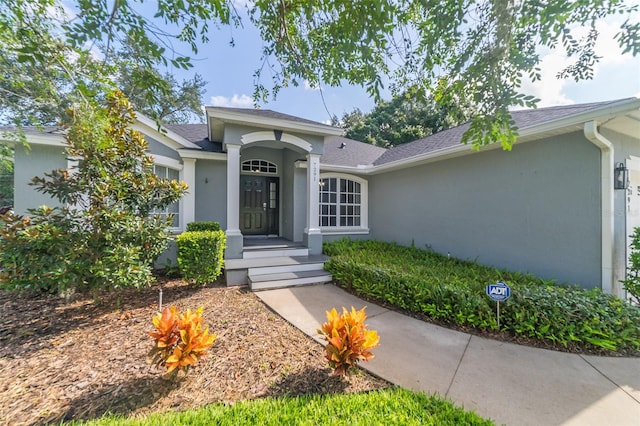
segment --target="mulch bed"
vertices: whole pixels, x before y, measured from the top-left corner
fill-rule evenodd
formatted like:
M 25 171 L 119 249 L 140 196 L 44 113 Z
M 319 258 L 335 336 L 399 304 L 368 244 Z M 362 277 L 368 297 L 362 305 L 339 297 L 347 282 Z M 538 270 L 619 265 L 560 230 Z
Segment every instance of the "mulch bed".
M 54 296 L 16 295 L 0 291 L 0 310 L 3 320 L 0 326 L 0 424 L 22 425 L 41 424 L 73 419 L 90 419 L 109 413 L 132 415 L 200 407 L 206 404 L 258 398 L 319 393 L 352 393 L 390 387 L 389 383 L 361 371 L 345 379 L 333 375 L 325 360 L 323 347 L 268 309 L 255 295 L 243 288 L 227 288 L 221 283 L 198 288 L 179 280 L 162 279 L 152 288 L 100 295 L 98 304 L 88 295 L 77 295 L 69 302 Z M 181 310 L 203 306 L 205 322 L 217 336 L 209 357 L 203 360 L 185 376 L 181 374 L 176 381 L 168 380 L 163 370 L 149 364 L 147 354 L 154 343 L 147 333 L 153 329 L 151 318 L 157 312 L 159 287 L 163 289 L 164 306 L 175 305 Z

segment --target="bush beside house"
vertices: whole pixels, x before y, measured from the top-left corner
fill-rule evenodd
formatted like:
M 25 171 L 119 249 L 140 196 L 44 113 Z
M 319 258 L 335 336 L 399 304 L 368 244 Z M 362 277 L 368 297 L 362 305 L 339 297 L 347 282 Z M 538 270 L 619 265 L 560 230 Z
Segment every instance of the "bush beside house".
M 485 293 L 485 286 L 502 280 L 511 287 L 511 298 L 500 304 L 500 330 L 518 336 L 540 340 L 576 349 L 607 350 L 625 352 L 640 352 L 640 310 L 619 298 L 596 289 L 588 290 L 572 286 L 564 286 L 527 275 L 505 271 L 451 258 L 429 251 L 383 242 L 362 240 L 358 241 L 342 240 L 324 244 L 325 253 L 332 257 L 325 267 L 338 282 L 360 294 L 391 304 L 409 312 L 423 314 L 438 321 L 481 330 L 498 330 L 495 303 Z
M 217 222 L 196 222 L 187 224 L 187 231 L 181 234 L 176 237 L 176 243 L 178 252 L 177 259 L 181 275 L 185 280 L 201 284 L 213 281 L 221 274 L 224 263 L 224 253 L 226 241 L 226 236 Z

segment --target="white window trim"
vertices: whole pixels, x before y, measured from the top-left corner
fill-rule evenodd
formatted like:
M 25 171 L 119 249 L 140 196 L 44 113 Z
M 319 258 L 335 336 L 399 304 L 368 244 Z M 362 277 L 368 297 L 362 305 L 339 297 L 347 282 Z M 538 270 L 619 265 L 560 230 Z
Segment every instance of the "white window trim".
M 246 175 L 254 175 L 275 176 L 279 176 L 280 169 L 278 164 L 268 160 L 259 158 L 251 158 L 253 159 L 248 159 L 241 162 L 240 166 L 240 170 L 241 174 Z M 252 162 L 253 161 L 263 161 L 270 165 L 275 166 L 276 171 L 275 173 L 269 172 L 253 171 L 255 170 L 248 171 L 243 169 L 244 164 L 248 162 Z
M 360 226 L 351 226 L 347 227 L 335 226 L 319 226 L 323 235 L 345 235 L 349 234 L 353 235 L 358 234 L 368 234 L 370 230 L 368 226 L 368 181 L 360 177 L 353 175 L 341 173 L 320 173 L 320 180 L 330 178 L 345 179 L 360 183 L 360 194 L 361 198 L 360 209 Z M 320 205 L 320 200 L 318 204 Z
M 159 155 L 151 154 L 149 155 L 153 158 L 154 166 L 160 166 L 169 168 L 178 171 L 179 175 L 179 180 L 182 181 L 184 180 L 184 168 L 183 164 L 179 161 L 171 158 Z M 183 224 L 184 220 L 184 197 L 181 197 L 178 203 L 178 212 L 179 218 L 177 227 L 168 227 L 167 230 L 174 234 L 178 234 L 182 232 L 187 226 Z M 155 174 L 155 167 L 154 172 Z

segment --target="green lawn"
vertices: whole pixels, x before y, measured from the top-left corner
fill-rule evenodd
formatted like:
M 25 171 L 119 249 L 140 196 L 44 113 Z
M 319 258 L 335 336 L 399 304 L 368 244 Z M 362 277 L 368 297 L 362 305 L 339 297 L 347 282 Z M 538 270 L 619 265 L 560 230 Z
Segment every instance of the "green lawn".
M 498 330 L 495 303 L 485 293 L 485 286 L 504 280 L 511 288 L 511 298 L 500 304 L 500 330 L 519 336 L 540 340 L 557 346 L 572 347 L 601 351 L 614 351 L 626 354 L 637 354 L 640 350 L 640 309 L 616 297 L 604 294 L 599 290 L 585 290 L 579 287 L 558 285 L 532 276 L 486 267 L 473 262 L 458 260 L 430 251 L 383 242 L 342 240 L 325 244 L 323 251 L 332 258 L 325 267 L 339 283 L 359 294 L 388 303 L 410 312 L 420 313 L 442 322 L 484 330 Z
M 396 425 L 492 425 L 492 422 L 455 406 L 447 400 L 399 388 L 392 388 L 379 391 L 357 394 L 310 395 L 298 397 L 270 398 L 239 402 L 233 405 L 217 404 L 194 410 L 161 414 L 153 414 L 141 419 L 132 419 L 121 417 L 107 417 L 82 423 L 76 422 L 71 424 L 132 426 L 137 425 L 254 425 L 347 425 L 351 426 Z

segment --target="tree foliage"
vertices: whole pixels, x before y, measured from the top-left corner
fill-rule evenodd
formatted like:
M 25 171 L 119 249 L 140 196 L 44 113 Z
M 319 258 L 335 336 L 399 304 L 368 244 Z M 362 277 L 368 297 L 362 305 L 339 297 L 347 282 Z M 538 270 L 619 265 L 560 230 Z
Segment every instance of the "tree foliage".
M 129 39 L 120 51 L 114 52 L 105 52 L 105 55 L 111 55 L 110 59 L 116 69 L 115 84 L 128 98 L 135 110 L 159 122 L 167 124 L 181 124 L 203 119 L 202 108 L 203 103 L 202 98 L 207 83 L 200 74 L 196 73 L 192 78 L 184 79 L 180 82 L 169 72 L 161 73 L 156 66 L 145 65 L 137 59 L 144 55 L 139 46 L 134 45 Z
M 574 61 L 559 76 L 578 80 L 592 78 L 594 65 L 598 60 L 594 48 L 597 37 L 596 22 L 607 16 L 620 13 L 628 16 L 616 38 L 625 53 L 640 54 L 640 23 L 630 15 L 639 7 L 621 0 L 569 0 L 547 1 L 485 0 L 428 0 L 422 1 L 400 0 L 363 1 L 343 0 L 313 0 L 298 2 L 255 0 L 251 17 L 265 41 L 263 58 L 275 57 L 278 61 L 269 68 L 275 89 L 307 80 L 313 87 L 321 83 L 336 86 L 346 82 L 363 86 L 378 99 L 387 77 L 396 94 L 412 86 L 422 87 L 438 104 L 463 109 L 468 107 L 477 112 L 462 142 L 471 141 L 478 146 L 499 141 L 508 149 L 518 136 L 516 126 L 508 110 L 510 106 L 534 107 L 538 100 L 520 92 L 521 80 L 527 76 L 535 81 L 541 79 L 539 47 L 552 48 L 564 47 Z M 582 39 L 575 38 L 570 31 L 573 26 L 588 27 L 588 36 Z M 259 96 L 265 96 L 269 90 L 259 85 L 256 89 Z
M 345 113 L 340 121 L 336 118 L 332 121 L 345 129 L 345 137 L 383 147 L 390 147 L 420 139 L 443 130 L 453 127 L 467 120 L 472 116 L 471 112 L 452 108 L 448 109 L 436 103 L 417 88 L 413 88 L 398 96 L 393 97 L 390 101 L 379 101 L 371 112 L 364 114 L 358 108 L 349 113 Z
M 558 76 L 578 80 L 591 78 L 597 58 L 593 50 L 598 36 L 596 22 L 615 13 L 628 16 L 615 39 L 625 52 L 636 56 L 640 51 L 640 23 L 632 15 L 639 7 L 624 0 L 560 0 L 556 1 L 460 0 L 324 0 L 290 1 L 256 0 L 248 5 L 247 13 L 263 38 L 263 54 L 256 72 L 255 96 L 257 100 L 276 95 L 281 88 L 307 81 L 313 86 L 322 84 L 336 86 L 346 83 L 361 85 L 378 100 L 385 83 L 397 94 L 414 85 L 447 108 L 472 109 L 477 113 L 462 141 L 481 145 L 500 141 L 508 149 L 518 133 L 508 109 L 511 105 L 534 107 L 538 100 L 519 91 L 523 78 L 540 79 L 540 48 L 564 48 L 574 61 Z M 73 6 L 70 14 L 60 0 L 3 0 L 3 12 L 0 16 L 0 81 L 2 117 L 11 117 L 13 122 L 40 120 L 44 122 L 57 110 L 75 102 L 75 98 L 100 98 L 101 86 L 112 84 L 113 65 L 92 53 L 95 46 L 111 52 L 129 42 L 139 47 L 138 61 L 145 69 L 157 64 L 186 69 L 192 66 L 192 59 L 173 46 L 185 45 L 196 55 L 199 45 L 210 42 L 210 34 L 214 27 L 238 24 L 240 19 L 233 0 L 159 0 L 154 10 L 142 0 L 103 2 L 80 0 L 64 3 Z M 583 38 L 576 38 L 570 30 L 576 26 L 586 27 L 589 33 Z M 261 79 L 268 73 L 273 77 L 270 85 Z
M 32 179 L 36 189 L 55 198 L 62 207 L 43 207 L 29 210 L 29 217 L 11 214 L 4 215 L 0 219 L 6 225 L 0 237 L 0 286 L 13 290 L 28 288 L 57 292 L 78 288 L 113 289 L 130 286 L 143 286 L 150 283 L 152 262 L 166 249 L 169 236 L 167 232 L 172 218 L 152 214 L 156 208 L 160 210 L 177 201 L 186 191 L 186 183 L 159 178 L 153 172 L 153 160 L 147 153 L 147 145 L 142 135 L 131 128 L 135 116 L 132 107 L 120 91 L 106 95 L 107 108 L 86 107 L 72 111 L 71 124 L 66 135 L 68 158 L 77 160 L 77 166 L 70 170 L 60 169 Z

